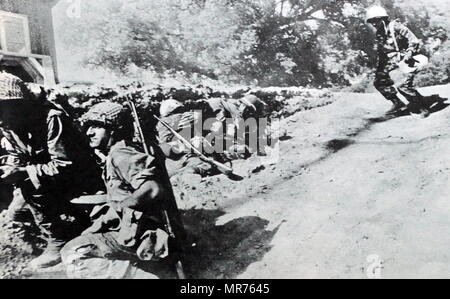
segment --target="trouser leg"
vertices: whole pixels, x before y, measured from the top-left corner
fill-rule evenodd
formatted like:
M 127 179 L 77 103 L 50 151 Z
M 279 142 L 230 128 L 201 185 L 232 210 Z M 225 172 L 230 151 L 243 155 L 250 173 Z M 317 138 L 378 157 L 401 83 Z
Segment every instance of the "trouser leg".
M 37 208 L 36 206 L 30 205 L 30 209 L 35 219 L 37 225 L 47 241 L 51 241 L 66 242 L 81 234 L 89 225 L 89 221 L 86 215 L 72 213 L 68 208 L 65 212 L 54 210 L 49 207 Z M 49 208 L 49 210 L 45 209 Z
M 157 279 L 158 277 L 151 273 L 147 272 L 136 266 L 135 262 L 136 258 L 133 252 L 117 243 L 117 232 L 110 232 L 103 234 L 88 234 L 80 236 L 69 242 L 65 245 L 61 251 L 62 260 L 63 264 L 66 268 L 66 272 L 69 278 L 80 279 L 122 279 L 126 278 L 145 279 Z
M 407 75 L 407 76 L 400 86 L 399 85 L 398 90 L 409 102 L 418 107 L 424 107 L 424 104 L 423 97 L 417 90 L 414 85 L 414 81 L 416 73 L 411 73 Z
M 43 234 L 45 238 L 51 241 L 56 240 L 59 242 L 66 242 L 80 235 L 90 224 L 90 220 L 88 215 L 82 211 L 78 210 L 76 206 L 71 204 L 67 196 L 55 194 L 51 195 L 31 194 L 26 188 L 22 190 L 23 197 L 29 206 L 37 225 Z
M 69 237 L 64 237 L 64 228 L 61 221 L 55 217 L 49 217 L 47 213 L 50 211 L 44 212 L 33 205 L 30 205 L 30 209 L 34 217 L 35 222 L 47 244 L 42 254 L 30 261 L 28 265 L 28 268 L 33 271 L 39 271 L 37 270 L 48 268 L 58 264 L 61 262 L 60 250 L 65 243 L 67 242 Z
M 395 105 L 401 105 L 402 103 L 400 99 L 398 98 L 397 94 L 397 90 L 394 85 L 394 81 L 391 78 L 389 74 L 390 70 L 386 67 L 379 67 L 376 73 L 374 84 L 375 88 L 388 100 L 392 102 Z
M 196 156 L 192 155 L 188 155 L 185 159 L 183 166 L 185 169 L 185 173 L 190 173 L 197 174 L 203 177 L 206 176 L 212 172 L 213 170 L 212 166 L 210 164 L 203 161 L 199 158 Z
M 33 216 L 30 209 L 29 205 L 26 202 L 22 195 L 20 188 L 18 188 L 13 191 L 13 197 L 11 203 L 9 204 L 7 212 L 8 212 L 8 216 L 11 221 L 22 222 L 29 222 L 33 221 Z

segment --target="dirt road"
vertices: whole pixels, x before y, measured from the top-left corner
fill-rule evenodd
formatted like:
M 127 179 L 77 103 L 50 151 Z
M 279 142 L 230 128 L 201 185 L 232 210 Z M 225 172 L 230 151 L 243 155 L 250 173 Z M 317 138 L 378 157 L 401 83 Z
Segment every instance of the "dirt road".
M 302 112 L 285 120 L 289 139 L 281 143 L 280 160 L 261 169 L 257 167 L 262 160 L 255 159 L 236 165 L 241 172 L 249 174 L 245 181 L 239 184 L 216 178 L 199 182 L 193 189 L 183 186 L 183 182 L 176 183 L 176 189 L 182 193 L 187 225 L 194 239 L 195 271 L 200 278 L 365 278 L 375 275 L 383 278 L 450 277 L 450 206 L 448 202 L 450 191 L 450 162 L 448 158 L 450 151 L 450 107 L 437 112 L 425 120 L 409 116 L 383 121 L 378 119 L 391 106 L 377 94 L 341 94 L 335 103 L 323 108 Z M 450 97 L 450 86 L 423 89 L 424 94 L 438 93 L 446 97 Z
M 338 100 L 328 106 L 300 112 L 281 121 L 281 128 L 287 132 L 280 144 L 279 156 L 255 157 L 234 163 L 235 171 L 246 178 L 240 182 L 233 182 L 222 176 L 207 178 L 182 175 L 173 178 L 174 188 L 190 239 L 189 261 L 195 278 L 365 278 L 374 276 L 383 278 L 450 277 L 450 210 L 449 199 L 450 107 L 437 112 L 425 120 L 407 116 L 384 121 L 380 118 L 391 105 L 377 94 L 337 94 Z M 32 256 L 38 253 L 30 247 L 22 252 L 8 247 L 3 252 L 2 258 L 5 277 L 21 277 L 21 270 Z M 450 85 L 421 90 L 426 94 L 438 93 L 444 97 L 450 97 Z M 42 278 L 66 277 L 59 268 L 35 277 Z M 0 234 L 0 243 L 13 244 L 2 239 L 12 237 L 7 234 Z

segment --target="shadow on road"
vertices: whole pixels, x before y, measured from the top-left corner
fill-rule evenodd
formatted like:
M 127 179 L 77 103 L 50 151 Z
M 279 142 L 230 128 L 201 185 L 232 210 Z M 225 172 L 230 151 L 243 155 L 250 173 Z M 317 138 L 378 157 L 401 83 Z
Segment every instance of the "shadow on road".
M 349 139 L 334 139 L 326 143 L 325 147 L 330 151 L 335 153 L 336 152 L 349 146 L 355 142 Z
M 368 118 L 366 124 L 354 132 L 348 135 L 348 137 L 354 137 L 358 136 L 361 132 L 368 131 L 375 124 L 385 122 L 392 119 L 411 115 L 408 109 L 401 113 L 394 116 L 389 116 L 385 115 L 380 117 L 372 118 Z M 431 114 L 436 113 L 445 109 L 450 105 L 445 103 L 448 99 L 439 97 L 438 95 L 433 95 L 424 97 L 424 100 L 430 108 L 429 109 Z M 334 139 L 329 141 L 325 144 L 325 148 L 331 152 L 329 153 L 335 153 L 355 143 L 355 141 L 350 138 L 342 138 L 340 139 Z
M 191 273 L 193 278 L 205 278 L 210 279 L 231 278 L 235 278 L 240 274 L 244 272 L 249 265 L 262 259 L 265 254 L 271 249 L 270 243 L 280 227 L 278 226 L 272 231 L 266 230 L 268 221 L 255 216 L 242 217 L 230 221 L 222 225 L 216 225 L 218 218 L 226 213 L 216 210 L 189 210 L 184 213 L 183 217 L 188 235 L 189 244 L 193 244 L 187 256 Z
M 9 205 L 12 200 L 12 193 L 13 191 L 11 186 L 6 184 L 0 183 L 0 212 L 8 208 Z
M 440 102 L 435 105 L 431 107 L 430 111 L 431 113 L 435 113 L 440 111 L 443 110 L 449 106 L 450 106 L 450 104 L 446 104 L 445 102 Z

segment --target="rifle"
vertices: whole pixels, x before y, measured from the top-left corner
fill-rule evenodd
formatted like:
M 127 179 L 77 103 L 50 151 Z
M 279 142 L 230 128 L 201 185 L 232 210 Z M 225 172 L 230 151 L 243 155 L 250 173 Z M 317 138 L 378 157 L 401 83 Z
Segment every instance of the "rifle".
M 145 140 L 145 138 L 138 116 L 137 110 L 133 101 L 132 101 L 127 94 L 126 98 L 127 102 L 131 108 L 134 121 L 136 128 L 138 131 L 142 144 L 144 148 L 144 152 L 148 155 L 150 155 L 150 152 Z M 170 219 L 166 209 L 163 209 L 163 216 L 165 223 L 164 225 L 167 232 L 171 238 L 175 239 L 175 234 L 174 234 Z M 186 279 L 186 277 L 181 260 L 178 260 L 175 265 L 177 274 L 179 279 Z
M 233 169 L 229 167 L 224 164 L 214 160 L 214 159 L 207 157 L 196 148 L 187 140 L 177 132 L 168 124 L 158 117 L 154 115 L 155 119 L 156 119 L 164 126 L 171 131 L 174 135 L 176 137 L 188 147 L 202 160 L 208 163 L 232 180 L 239 181 L 244 179 L 242 177 L 238 175 L 233 173 Z

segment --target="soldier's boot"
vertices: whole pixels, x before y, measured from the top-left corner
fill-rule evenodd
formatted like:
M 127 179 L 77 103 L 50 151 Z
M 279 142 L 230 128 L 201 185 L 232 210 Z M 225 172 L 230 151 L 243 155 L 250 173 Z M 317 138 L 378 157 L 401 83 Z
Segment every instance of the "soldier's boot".
M 424 97 L 413 87 L 412 82 L 412 77 L 406 80 L 402 85 L 398 87 L 398 91 L 407 99 L 410 104 L 408 105 L 410 110 L 411 114 L 416 115 L 422 118 L 426 118 L 431 114 L 429 106 L 425 102 Z
M 34 222 L 34 218 L 29 206 L 26 202 L 21 192 L 21 188 L 20 190 L 19 188 L 14 190 L 13 195 L 13 199 L 8 207 L 7 214 L 10 220 L 16 222 L 28 223 L 32 223 Z
M 389 99 L 393 104 L 393 105 L 386 113 L 386 115 L 395 115 L 402 112 L 406 110 L 406 105 L 396 96 Z
M 61 241 L 58 241 L 54 239 L 49 239 L 47 246 L 43 253 L 39 256 L 31 261 L 28 265 L 28 269 L 35 271 L 51 267 L 58 265 L 61 261 L 61 257 L 60 250 L 64 246 L 65 242 Z
M 409 108 L 410 112 L 414 115 L 418 115 L 421 118 L 425 118 L 429 116 L 431 112 L 430 113 L 430 108 L 425 104 L 421 98 L 409 98 L 408 100 L 410 101 Z
M 417 115 L 421 118 L 427 118 L 431 113 L 429 109 L 424 107 L 419 107 L 415 109 L 413 110 L 415 111 L 411 111 L 411 113 Z

